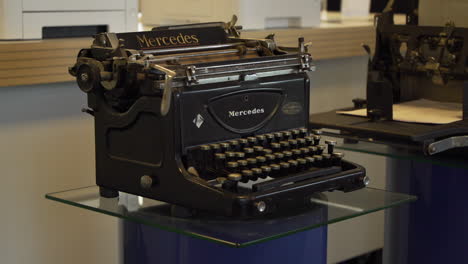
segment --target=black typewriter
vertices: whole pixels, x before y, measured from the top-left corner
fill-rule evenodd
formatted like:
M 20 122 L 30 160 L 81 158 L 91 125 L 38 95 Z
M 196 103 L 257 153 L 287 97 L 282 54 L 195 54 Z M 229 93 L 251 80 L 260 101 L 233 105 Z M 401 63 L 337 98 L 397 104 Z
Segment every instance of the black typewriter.
M 457 155 L 465 153 L 468 147 L 468 29 L 457 27 L 452 23 L 448 23 L 444 26 L 418 26 L 418 20 L 417 11 L 408 13 L 406 25 L 398 25 L 394 23 L 394 12 L 390 9 L 376 16 L 377 25 L 376 30 L 376 48 L 368 67 L 367 99 L 353 99 L 354 109 L 364 109 L 368 114 L 364 117 L 341 115 L 335 111 L 311 115 L 310 120 L 312 128 L 330 128 L 339 131 L 344 138 L 363 140 L 370 139 L 375 142 L 379 142 L 423 153 L 428 156 L 442 153 L 448 155 Z M 403 103 L 418 99 L 427 99 L 439 102 L 457 103 L 461 105 L 460 114 L 460 120 L 444 124 L 412 123 L 405 123 L 394 120 L 394 112 L 395 104 Z M 365 46 L 370 55 L 370 48 Z
M 308 132 L 309 84 L 308 72 L 314 69 L 312 59 L 302 38 L 298 38 L 298 48 L 279 47 L 272 34 L 264 39 L 242 39 L 234 19 L 229 23 L 207 23 L 154 28 L 150 31 L 130 33 L 103 33 L 95 36 L 92 46 L 79 52 L 76 64 L 70 68 L 70 73 L 77 78 L 78 86 L 88 95 L 88 108 L 82 110 L 95 117 L 96 181 L 103 197 L 116 197 L 121 191 L 167 202 L 174 205 L 174 213 L 182 215 L 194 209 L 230 216 L 249 217 L 267 214 L 293 207 L 307 206 L 313 193 L 337 190 L 348 192 L 364 187 L 368 180 L 363 167 L 343 160 L 343 154 L 334 151 L 334 141 L 328 141 L 321 145 L 320 131 Z

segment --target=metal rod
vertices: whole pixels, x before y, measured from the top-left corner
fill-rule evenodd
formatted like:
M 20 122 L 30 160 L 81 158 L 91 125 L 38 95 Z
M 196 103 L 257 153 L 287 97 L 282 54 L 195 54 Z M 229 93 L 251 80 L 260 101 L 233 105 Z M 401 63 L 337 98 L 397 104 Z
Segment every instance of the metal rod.
M 184 52 L 197 51 L 208 50 L 221 49 L 239 46 L 244 45 L 244 43 L 240 42 L 235 43 L 219 44 L 213 45 L 197 46 L 191 47 L 177 48 L 167 49 L 155 50 L 151 50 L 143 51 L 144 54 L 160 54 L 171 53 Z

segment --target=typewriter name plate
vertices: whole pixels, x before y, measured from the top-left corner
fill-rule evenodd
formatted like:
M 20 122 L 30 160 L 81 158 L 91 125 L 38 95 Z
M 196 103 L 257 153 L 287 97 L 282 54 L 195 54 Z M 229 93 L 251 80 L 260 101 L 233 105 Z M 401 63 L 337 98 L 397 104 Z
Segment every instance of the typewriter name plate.
M 272 118 L 277 111 L 283 100 L 283 96 L 281 91 L 265 91 L 263 92 L 246 92 L 230 94 L 219 97 L 211 101 L 208 107 L 210 113 L 217 122 L 225 128 L 231 131 L 239 133 L 247 133 L 256 130 L 261 127 Z

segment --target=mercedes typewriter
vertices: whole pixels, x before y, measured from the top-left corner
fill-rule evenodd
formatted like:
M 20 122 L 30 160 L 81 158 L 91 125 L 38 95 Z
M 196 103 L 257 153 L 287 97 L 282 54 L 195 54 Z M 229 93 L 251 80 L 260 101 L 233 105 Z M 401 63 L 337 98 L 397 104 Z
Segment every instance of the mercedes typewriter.
M 348 192 L 365 187 L 367 180 L 363 167 L 343 160 L 343 154 L 334 151 L 335 142 L 322 140 L 319 131 L 308 132 L 309 82 L 308 72 L 315 69 L 303 38 L 298 39 L 298 48 L 278 47 L 272 34 L 264 39 L 241 39 L 235 17 L 231 22 L 208 23 L 160 27 L 145 32 L 125 33 L 103 33 L 95 35 L 92 46 L 79 52 L 76 64 L 69 69 L 81 90 L 87 93 L 88 105 L 84 110 L 95 118 L 96 180 L 102 197 L 116 197 L 120 191 L 163 201 L 174 205 L 174 211 L 184 212 L 194 210 L 235 217 L 255 217 L 309 204 L 313 193 L 337 190 Z

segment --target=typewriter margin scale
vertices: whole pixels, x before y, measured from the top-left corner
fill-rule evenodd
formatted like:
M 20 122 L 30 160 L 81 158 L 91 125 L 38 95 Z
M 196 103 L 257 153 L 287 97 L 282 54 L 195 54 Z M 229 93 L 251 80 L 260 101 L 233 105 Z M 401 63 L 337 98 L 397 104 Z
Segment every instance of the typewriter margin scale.
M 77 79 L 78 87 L 88 95 L 88 107 L 82 110 L 95 117 L 96 182 L 103 197 L 117 197 L 121 191 L 170 203 L 174 215 L 188 217 L 198 210 L 227 216 L 245 218 L 267 215 L 292 208 L 311 206 L 311 196 L 318 192 L 339 190 L 347 192 L 365 187 L 369 180 L 362 166 L 343 160 L 343 153 L 334 153 L 334 141 L 327 142 L 328 148 L 320 144 L 320 130 L 308 135 L 309 83 L 307 72 L 315 69 L 303 38 L 299 38 L 298 48 L 278 47 L 273 35 L 260 39 L 241 39 L 235 16 L 229 23 L 218 22 L 154 28 L 150 31 L 129 33 L 103 33 L 95 35 L 91 48 L 80 50 L 76 64 L 68 70 Z M 179 32 L 209 35 L 197 38 L 199 45 L 146 49 L 136 49 L 144 34 L 155 36 L 149 44 L 156 44 L 158 36 L 172 34 L 190 42 Z M 191 126 L 200 128 L 200 123 L 212 121 L 217 127 L 208 133 L 214 141 L 203 142 L 193 137 L 189 129 L 185 131 L 187 115 L 195 113 L 189 106 L 203 101 L 204 114 L 194 116 Z M 235 106 L 243 99 L 250 111 L 236 111 L 235 115 L 245 113 L 244 123 L 227 121 L 222 114 L 213 113 L 223 109 L 225 105 Z M 228 60 L 180 64 L 187 57 L 228 55 L 238 56 Z M 251 186 L 243 186 L 247 181 L 267 178 Z M 288 96 L 300 98 L 300 102 L 286 103 Z M 254 152 L 252 157 L 246 158 L 245 148 Z M 263 117 L 252 117 L 252 112 L 261 112 Z M 252 106 L 252 102 L 263 102 L 262 107 Z M 279 148 L 274 152 L 269 148 L 272 143 Z M 246 58 L 249 51 L 257 55 L 253 58 Z M 216 129 L 221 129 L 222 133 L 216 134 Z M 254 159 L 263 165 L 255 165 Z M 245 100 L 247 96 L 254 100 Z

